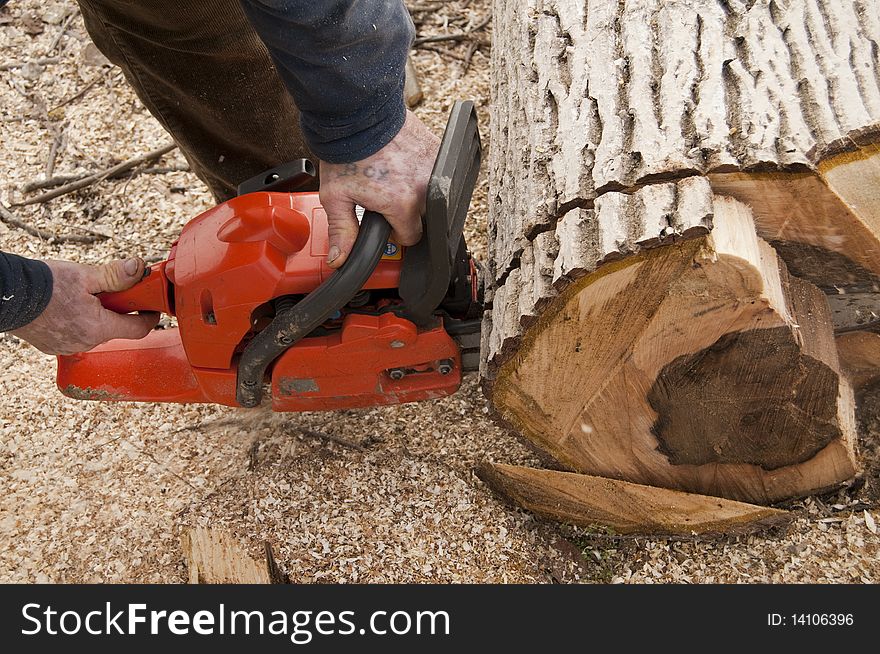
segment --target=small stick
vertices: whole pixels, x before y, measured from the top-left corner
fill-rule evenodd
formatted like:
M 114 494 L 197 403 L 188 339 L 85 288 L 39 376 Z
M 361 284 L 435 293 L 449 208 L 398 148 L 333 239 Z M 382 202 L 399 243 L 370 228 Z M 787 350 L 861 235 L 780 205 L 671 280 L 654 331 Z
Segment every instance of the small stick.
M 178 146 L 174 143 L 169 143 L 147 153 L 125 161 L 104 171 L 90 175 L 86 177 L 22 202 L 14 204 L 14 206 L 22 206 L 37 203 L 41 203 L 86 187 L 118 174 L 125 172 L 141 164 L 158 159 Z
M 466 54 L 463 68 L 462 73 L 463 75 L 467 73 L 471 65 L 472 59 L 477 50 L 480 48 L 480 44 L 475 41 L 471 41 L 468 46 L 467 54 Z
M 39 65 L 53 64 L 61 62 L 61 57 L 54 56 L 56 57 L 46 57 L 37 59 L 30 62 L 25 61 L 19 62 L 13 62 L 2 64 L 0 64 L 0 72 L 22 67 L 30 63 L 35 63 Z
M 174 165 L 176 166 L 154 167 L 145 168 L 138 171 L 132 171 L 128 174 L 151 174 L 155 175 L 172 173 L 177 172 L 190 172 L 191 170 L 188 165 Z
M 103 79 L 101 75 L 98 75 L 91 80 L 79 91 L 70 97 L 63 100 L 55 107 L 48 112 L 49 113 L 55 112 L 62 107 L 77 99 L 78 99 L 84 95 L 100 81 Z
M 304 428 L 300 428 L 300 432 L 305 436 L 317 439 L 326 440 L 336 443 L 344 447 L 360 451 L 365 451 L 366 447 L 338 436 L 322 432 Z
M 44 178 L 49 179 L 53 176 L 57 155 L 64 138 L 64 132 L 63 128 L 55 133 L 49 152 L 45 169 Z
M 22 187 L 22 192 L 26 193 L 30 193 L 37 190 L 51 188 L 90 177 L 93 173 L 82 173 L 70 175 L 59 175 L 46 179 L 29 182 Z M 150 167 L 139 170 L 135 170 L 125 171 L 116 175 L 108 176 L 107 179 L 117 179 L 138 174 L 156 175 L 177 172 L 189 172 L 190 168 L 185 165 L 175 165 L 177 166 L 157 167 Z
M 469 39 L 476 32 L 487 26 L 492 17 L 490 13 L 487 17 L 474 27 L 464 32 L 416 38 L 413 43 L 413 48 L 426 43 L 430 43 L 449 40 L 458 41 Z
M 73 21 L 78 16 L 78 10 L 72 12 L 65 20 L 56 36 L 47 50 L 47 55 L 53 52 L 59 44 L 61 40 Z
M 51 177 L 47 179 L 33 181 L 26 184 L 21 188 L 24 193 L 29 193 L 38 190 L 50 188 L 88 177 L 92 173 L 83 173 L 72 175 L 59 175 Z
M 408 5 L 408 8 L 411 13 L 416 12 L 422 12 L 433 11 L 440 8 L 444 6 L 445 2 L 428 2 L 428 3 Z
M 95 233 L 88 235 L 62 234 L 55 234 L 32 226 L 15 217 L 1 202 L 0 205 L 0 220 L 8 225 L 22 230 L 31 235 L 46 241 L 53 241 L 57 243 L 68 243 L 91 244 L 109 238 L 108 236 Z

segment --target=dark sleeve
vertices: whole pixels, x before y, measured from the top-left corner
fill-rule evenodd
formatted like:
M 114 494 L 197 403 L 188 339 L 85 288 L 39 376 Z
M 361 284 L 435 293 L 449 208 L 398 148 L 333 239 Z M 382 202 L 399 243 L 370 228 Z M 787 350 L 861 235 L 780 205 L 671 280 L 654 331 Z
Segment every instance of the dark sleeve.
M 42 313 L 51 298 L 53 282 L 51 270 L 44 262 L 24 258 L 16 255 L 0 252 L 0 332 L 15 330 L 28 324 Z
M 405 62 L 415 31 L 412 21 L 402 0 L 241 0 L 245 13 L 270 52 L 282 78 L 300 110 L 303 133 L 314 154 L 322 160 L 333 163 L 346 163 L 360 160 L 373 154 L 386 145 L 403 126 L 406 114 L 403 93 Z

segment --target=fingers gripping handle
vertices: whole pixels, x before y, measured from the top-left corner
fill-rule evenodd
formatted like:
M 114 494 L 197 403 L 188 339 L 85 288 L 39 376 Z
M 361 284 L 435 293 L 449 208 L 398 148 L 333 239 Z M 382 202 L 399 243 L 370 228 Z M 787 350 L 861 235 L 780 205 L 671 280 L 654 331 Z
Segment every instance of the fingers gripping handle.
M 170 304 L 169 285 L 165 272 L 167 262 L 163 261 L 145 269 L 144 278 L 126 291 L 102 293 L 97 296 L 104 307 L 118 313 L 130 313 L 136 311 L 152 311 L 173 314 Z

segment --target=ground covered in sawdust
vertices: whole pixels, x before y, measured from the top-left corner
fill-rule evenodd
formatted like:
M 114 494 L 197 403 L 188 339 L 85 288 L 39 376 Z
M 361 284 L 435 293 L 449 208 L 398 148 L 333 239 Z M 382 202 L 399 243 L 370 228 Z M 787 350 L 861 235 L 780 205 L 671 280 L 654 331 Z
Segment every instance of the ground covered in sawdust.
M 184 523 L 260 525 L 260 516 L 284 498 L 292 519 L 282 533 L 260 534 L 272 541 L 277 559 L 293 581 L 692 582 L 877 582 L 880 578 L 877 496 L 878 423 L 867 421 L 862 449 L 867 474 L 854 485 L 833 495 L 792 504 L 797 517 L 790 526 L 770 533 L 709 541 L 621 539 L 546 523 L 499 503 L 474 476 L 471 468 L 482 459 L 536 465 L 532 453 L 493 424 L 473 375 L 455 397 L 416 405 L 320 414 L 276 414 L 214 407 L 86 403 L 66 399 L 53 387 L 54 361 L 7 334 L 0 337 L 0 578 L 4 582 L 179 582 L 188 578 L 179 536 Z M 91 47 L 73 3 L 14 0 L 0 15 L 0 200 L 7 207 L 24 199 L 23 186 L 44 177 L 50 166 L 56 175 L 97 172 L 169 141 L 113 68 Z M 176 152 L 148 166 L 161 169 L 100 183 L 40 205 L 11 207 L 17 218 L 40 234 L 0 222 L 0 249 L 38 258 L 62 258 L 92 263 L 132 254 L 160 260 L 186 220 L 212 204 L 205 190 Z M 439 133 L 454 98 L 475 98 L 487 135 L 490 23 L 468 39 L 429 42 L 413 54 L 426 96 L 417 113 Z M 410 2 L 421 36 L 467 31 L 488 18 L 490 0 Z M 481 180 L 466 231 L 477 254 L 485 251 L 486 179 Z M 58 243 L 49 235 L 91 235 L 94 244 Z M 272 480 L 272 487 L 254 489 L 247 478 L 255 473 Z

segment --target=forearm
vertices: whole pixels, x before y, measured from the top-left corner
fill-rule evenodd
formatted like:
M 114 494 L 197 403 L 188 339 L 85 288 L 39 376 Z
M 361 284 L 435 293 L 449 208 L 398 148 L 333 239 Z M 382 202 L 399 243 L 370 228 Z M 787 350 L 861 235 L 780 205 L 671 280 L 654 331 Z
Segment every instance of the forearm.
M 30 323 L 42 313 L 52 296 L 53 278 L 49 268 L 44 262 L 28 259 L 15 255 L 0 252 L 0 332 L 12 331 Z
M 389 143 L 406 121 L 403 94 L 404 66 L 414 33 L 414 27 L 402 0 L 241 0 L 245 12 L 269 50 L 281 76 L 300 110 L 303 132 L 312 150 L 321 160 L 333 163 L 359 161 L 373 154 Z

